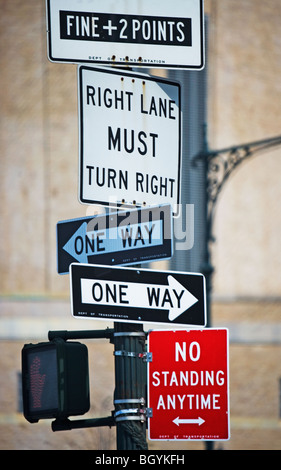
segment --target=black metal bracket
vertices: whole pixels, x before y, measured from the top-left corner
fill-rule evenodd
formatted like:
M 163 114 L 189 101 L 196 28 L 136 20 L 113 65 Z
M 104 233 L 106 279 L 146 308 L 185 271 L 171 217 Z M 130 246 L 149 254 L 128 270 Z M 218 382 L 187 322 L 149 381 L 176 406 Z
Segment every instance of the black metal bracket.
M 206 279 L 207 311 L 207 326 L 212 326 L 210 300 L 212 288 L 212 277 L 214 270 L 211 258 L 211 251 L 210 247 L 211 243 L 215 241 L 213 234 L 213 226 L 216 204 L 219 196 L 226 182 L 235 169 L 243 162 L 249 158 L 277 146 L 281 145 L 281 136 L 266 139 L 238 145 L 217 150 L 211 150 L 208 145 L 207 132 L 207 124 L 203 125 L 203 147 L 201 152 L 194 156 L 191 162 L 192 166 L 203 165 L 205 183 L 204 194 L 205 202 L 206 232 L 205 237 L 204 256 L 200 271 L 205 275 Z
M 55 432 L 60 431 L 76 429 L 88 428 L 104 426 L 107 426 L 111 427 L 116 425 L 115 420 L 113 416 L 106 417 L 90 419 L 72 420 L 67 419 L 63 420 L 59 420 L 57 419 L 51 423 L 52 430 Z
M 51 427 L 54 432 L 76 429 L 89 428 L 104 426 L 116 426 L 118 422 L 135 421 L 145 422 L 147 418 L 151 416 L 150 410 L 145 407 L 145 398 L 135 398 L 129 399 L 123 398 L 114 400 L 115 405 L 134 403 L 140 406 L 137 408 L 123 408 L 112 411 L 112 415 L 107 417 L 71 420 L 68 418 L 61 420 L 57 419 L 51 423 Z M 113 344 L 115 337 L 124 337 L 133 338 L 138 337 L 144 341 L 147 335 L 144 331 L 118 331 L 108 328 L 99 330 L 82 330 L 70 331 L 66 330 L 48 331 L 48 337 L 49 341 L 61 341 L 85 339 L 95 339 L 104 338 L 109 339 Z M 114 356 L 138 358 L 144 361 L 149 360 L 150 355 L 146 352 L 131 352 L 123 349 L 113 351 Z
M 101 338 L 110 339 L 110 341 L 113 337 L 114 329 L 106 328 L 108 329 L 92 330 L 83 330 L 71 331 L 65 330 L 49 331 L 48 333 L 48 337 L 49 341 L 60 338 L 66 341 L 70 339 L 97 339 Z
M 243 162 L 249 158 L 279 145 L 281 145 L 281 135 L 271 138 L 233 146 L 217 150 L 213 150 L 209 149 L 207 137 L 207 126 L 205 123 L 203 130 L 203 150 L 193 158 L 192 163 L 194 167 L 200 161 L 202 161 L 206 167 L 206 193 L 207 215 L 207 230 L 208 242 L 214 241 L 213 232 L 212 234 L 214 213 L 217 200 L 226 182 L 235 169 Z

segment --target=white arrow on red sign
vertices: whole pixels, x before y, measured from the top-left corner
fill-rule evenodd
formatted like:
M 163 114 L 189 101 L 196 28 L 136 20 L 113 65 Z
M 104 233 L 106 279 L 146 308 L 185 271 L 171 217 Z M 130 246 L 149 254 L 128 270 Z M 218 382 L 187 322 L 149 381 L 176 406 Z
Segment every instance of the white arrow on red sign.
M 199 417 L 196 419 L 183 419 L 178 417 L 173 420 L 173 421 L 178 427 L 181 424 L 198 424 L 200 427 L 205 421 L 205 420 Z

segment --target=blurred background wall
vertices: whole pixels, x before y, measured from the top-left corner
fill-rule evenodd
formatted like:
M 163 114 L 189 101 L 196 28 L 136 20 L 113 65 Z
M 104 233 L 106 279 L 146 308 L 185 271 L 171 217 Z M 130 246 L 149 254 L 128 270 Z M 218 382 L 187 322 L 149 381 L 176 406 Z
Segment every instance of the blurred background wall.
M 45 6 L 44 0 L 0 0 L 0 100 L 1 112 L 0 135 L 0 349 L 0 449 L 66 449 L 70 448 L 99 449 L 115 448 L 114 431 L 105 428 L 53 434 L 48 421 L 33 426 L 22 419 L 19 387 L 20 353 L 23 343 L 46 340 L 48 331 L 54 329 L 106 328 L 106 323 L 71 319 L 69 293 L 69 275 L 59 276 L 56 269 L 56 225 L 58 221 L 94 214 L 97 208 L 78 204 L 78 149 L 77 66 L 68 64 L 52 64 L 47 60 Z M 234 449 L 280 449 L 281 435 L 280 413 L 281 405 L 281 253 L 280 249 L 281 221 L 280 200 L 281 146 L 266 153 L 251 158 L 235 171 L 221 193 L 217 204 L 214 231 L 216 240 L 212 247 L 212 259 L 214 265 L 212 319 L 213 326 L 228 327 L 230 332 L 230 372 L 231 440 L 225 443 L 216 443 L 215 448 Z M 205 11 L 208 17 L 208 44 L 207 109 L 208 143 L 212 150 L 281 135 L 281 35 L 280 31 L 281 5 L 279 0 L 205 0 Z M 100 341 L 89 345 L 91 357 L 95 364 L 95 378 L 91 386 L 93 390 L 92 412 L 96 415 L 107 415 L 112 408 L 113 370 L 112 346 Z M 204 448 L 202 443 L 179 443 L 178 448 Z M 165 444 L 152 442 L 150 448 L 177 448 L 176 444 Z

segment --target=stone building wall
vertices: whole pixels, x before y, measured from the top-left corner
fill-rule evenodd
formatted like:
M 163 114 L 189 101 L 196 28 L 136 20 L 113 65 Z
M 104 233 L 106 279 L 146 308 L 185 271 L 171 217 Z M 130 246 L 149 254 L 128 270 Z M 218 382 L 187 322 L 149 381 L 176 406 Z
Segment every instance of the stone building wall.
M 49 329 L 78 329 L 77 321 L 70 319 L 69 276 L 58 276 L 56 269 L 56 225 L 58 221 L 93 214 L 96 208 L 79 205 L 77 197 L 78 187 L 78 150 L 77 71 L 75 65 L 50 63 L 47 59 L 45 9 L 45 0 L 0 0 L 0 104 L 1 110 L 0 133 L 0 260 L 0 449 L 106 449 L 115 447 L 115 431 L 104 428 L 53 434 L 48 423 L 31 425 L 24 420 L 20 411 L 18 381 L 20 366 L 20 350 L 25 342 L 45 340 Z M 281 281 L 281 257 L 280 244 L 281 222 L 280 202 L 281 146 L 243 163 L 231 177 L 220 196 L 217 205 L 214 232 L 216 239 L 212 252 L 215 271 L 213 288 L 214 300 L 212 315 L 214 326 L 230 328 L 230 373 L 231 441 L 215 445 L 227 449 L 280 449 L 281 435 L 280 415 Z M 279 0 L 205 0 L 205 10 L 209 17 L 208 140 L 211 148 L 216 149 L 281 135 L 280 103 L 281 99 L 281 36 L 280 32 L 281 6 Z M 89 346 L 96 363 L 96 380 L 92 384 L 92 413 L 103 414 L 111 411 L 112 367 L 112 345 L 96 343 Z M 185 443 L 186 448 L 204 448 L 202 443 Z M 183 444 L 165 444 L 165 448 L 179 449 Z M 153 442 L 151 449 L 163 448 L 163 444 Z M 83 328 L 96 328 L 96 324 L 83 323 Z

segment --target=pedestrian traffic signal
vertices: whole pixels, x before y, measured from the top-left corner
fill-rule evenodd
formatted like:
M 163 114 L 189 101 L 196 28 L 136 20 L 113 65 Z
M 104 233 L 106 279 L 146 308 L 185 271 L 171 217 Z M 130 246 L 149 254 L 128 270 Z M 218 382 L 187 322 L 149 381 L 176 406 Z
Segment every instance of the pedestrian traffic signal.
M 36 344 L 25 344 L 22 350 L 22 379 L 23 409 L 25 418 L 31 423 L 34 423 L 41 419 L 46 419 L 55 418 L 59 420 L 63 420 L 70 416 L 81 415 L 87 412 L 90 406 L 89 389 L 88 352 L 86 345 L 76 342 L 68 342 L 61 339 L 57 339 L 53 341 Z

